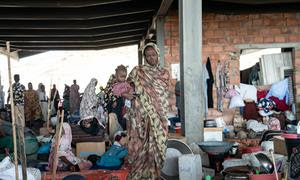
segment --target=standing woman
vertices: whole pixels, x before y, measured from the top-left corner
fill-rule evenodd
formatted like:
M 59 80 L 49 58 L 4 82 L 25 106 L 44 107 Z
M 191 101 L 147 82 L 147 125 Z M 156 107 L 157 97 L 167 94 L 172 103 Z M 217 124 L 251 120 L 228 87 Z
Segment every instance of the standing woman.
M 39 83 L 37 92 L 38 92 L 40 106 L 42 111 L 43 119 L 45 121 L 47 121 L 48 115 L 48 101 L 45 90 L 45 86 L 41 83 Z
M 80 120 L 93 119 L 93 118 L 97 117 L 97 113 L 98 99 L 95 90 L 96 90 L 97 80 L 94 78 L 92 78 L 90 82 L 87 86 L 84 92 L 81 103 L 80 104 Z
M 128 78 L 134 83 L 136 96 L 132 101 L 132 108 L 129 109 L 126 115 L 128 122 L 128 131 L 129 141 L 128 145 L 129 151 L 129 161 L 131 168 L 130 179 L 160 179 L 160 171 L 163 166 L 165 159 L 167 137 L 168 131 L 167 115 L 168 109 L 169 72 L 165 69 L 159 66 L 159 50 L 155 43 L 148 43 L 143 50 L 144 59 L 146 60 L 144 65 L 138 66 L 133 69 Z
M 72 114 L 79 110 L 80 104 L 80 99 L 79 88 L 80 88 L 78 84 L 77 86 L 77 81 L 75 80 L 73 80 L 74 85 L 71 85 L 70 90 L 70 114 Z

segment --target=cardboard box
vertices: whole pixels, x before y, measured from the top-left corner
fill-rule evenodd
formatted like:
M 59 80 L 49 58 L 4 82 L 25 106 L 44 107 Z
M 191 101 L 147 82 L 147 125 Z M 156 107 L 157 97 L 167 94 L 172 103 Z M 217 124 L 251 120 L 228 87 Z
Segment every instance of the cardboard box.
M 88 157 L 90 155 L 95 154 L 101 156 L 105 151 L 105 142 L 81 142 L 76 144 L 76 156 L 81 157 Z
M 285 140 L 283 137 L 279 136 L 274 136 L 273 140 L 274 144 L 274 152 L 277 154 L 281 154 L 286 156 L 288 155 L 286 147 Z
M 223 128 L 204 128 L 204 141 L 223 141 Z

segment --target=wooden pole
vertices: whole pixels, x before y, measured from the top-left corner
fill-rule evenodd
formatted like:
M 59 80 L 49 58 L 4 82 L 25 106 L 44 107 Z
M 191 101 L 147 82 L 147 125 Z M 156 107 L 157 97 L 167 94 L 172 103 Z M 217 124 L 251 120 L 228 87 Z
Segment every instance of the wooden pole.
M 18 118 L 16 118 L 16 124 L 18 128 L 17 135 L 18 133 L 18 137 L 19 153 L 20 159 L 22 167 L 22 176 L 23 180 L 27 180 L 27 163 L 26 156 L 25 145 L 24 130 L 25 124 L 25 120 L 23 112 L 21 112 L 17 107 L 15 112 Z
M 49 92 L 48 105 L 47 123 L 47 129 L 49 132 L 49 126 L 51 115 L 51 110 L 52 112 L 51 106 L 52 108 L 51 103 L 51 90 L 52 82 L 51 81 L 50 86 L 49 90 L 50 88 Z
M 15 110 L 14 101 L 13 93 L 12 82 L 11 71 L 10 54 L 10 42 L 6 42 L 7 55 L 8 65 L 8 73 L 10 89 L 10 95 L 11 111 L 12 123 L 13 133 L 13 137 L 14 155 L 15 173 L 16 180 L 19 180 L 18 165 L 17 149 L 16 130 Z
M 59 113 L 56 125 L 56 131 L 55 136 L 56 134 L 55 141 L 54 154 L 53 159 L 54 157 L 53 161 L 52 170 L 52 180 L 55 180 L 56 179 L 56 175 L 58 160 L 58 154 L 57 154 L 60 142 L 61 135 L 62 131 L 64 116 L 64 111 L 63 109 L 61 113 L 59 110 Z M 58 121 L 61 120 L 60 122 Z

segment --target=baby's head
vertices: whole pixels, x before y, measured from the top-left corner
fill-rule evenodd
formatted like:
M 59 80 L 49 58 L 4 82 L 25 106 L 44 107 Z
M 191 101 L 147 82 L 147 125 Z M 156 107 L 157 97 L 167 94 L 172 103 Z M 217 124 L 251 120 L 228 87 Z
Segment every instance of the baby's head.
M 127 74 L 127 67 L 126 67 L 123 65 L 119 65 L 115 70 L 115 74 L 117 82 L 124 82 L 126 80 Z
M 119 142 L 120 145 L 125 146 L 126 146 L 126 145 L 128 142 L 128 140 L 126 132 L 120 131 L 116 133 L 114 139 L 115 141 Z

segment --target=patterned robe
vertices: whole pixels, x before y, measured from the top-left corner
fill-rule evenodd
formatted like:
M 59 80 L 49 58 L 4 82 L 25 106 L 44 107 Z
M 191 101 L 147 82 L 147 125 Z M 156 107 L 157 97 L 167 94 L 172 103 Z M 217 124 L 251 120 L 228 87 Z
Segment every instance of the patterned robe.
M 40 118 L 41 118 L 42 112 L 41 113 L 41 108 L 39 103 L 39 99 L 38 92 L 34 90 L 26 90 L 24 94 L 24 106 L 25 120 L 27 121 L 31 121 L 36 120 Z
M 128 125 L 127 127 L 129 139 L 128 147 L 129 149 L 129 162 L 131 166 L 131 170 L 130 179 L 134 179 L 138 180 L 143 179 L 158 179 L 160 176 L 160 170 L 163 166 L 165 159 L 166 146 L 168 129 L 167 117 L 168 107 L 168 99 L 169 77 L 168 71 L 158 66 L 143 65 L 141 66 L 135 67 L 129 75 L 129 79 L 131 79 L 135 86 L 135 91 L 137 96 L 132 103 L 132 108 L 128 110 L 125 116 L 128 120 Z

